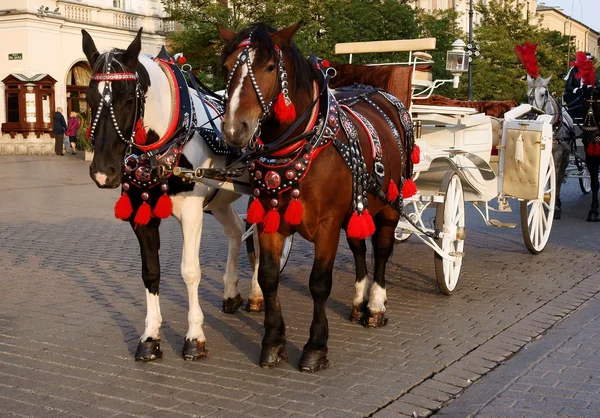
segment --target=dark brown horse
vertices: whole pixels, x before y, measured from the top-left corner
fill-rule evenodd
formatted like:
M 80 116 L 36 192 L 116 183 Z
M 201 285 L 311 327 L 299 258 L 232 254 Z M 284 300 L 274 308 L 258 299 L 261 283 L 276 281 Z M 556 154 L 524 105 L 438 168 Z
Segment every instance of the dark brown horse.
M 285 349 L 285 328 L 278 294 L 280 257 L 285 237 L 297 232 L 315 245 L 315 257 L 308 285 L 315 305 L 309 337 L 298 365 L 301 371 L 316 371 L 327 366 L 328 326 L 325 309 L 332 285 L 332 275 L 341 229 L 345 229 L 356 263 L 356 293 L 353 303 L 352 316 L 370 326 L 385 325 L 385 268 L 393 248 L 395 228 L 400 215 L 393 207 L 401 204 L 397 186 L 407 185 L 402 192 L 406 195 L 414 185 L 411 180 L 412 124 L 404 106 L 387 93 L 364 87 L 337 93 L 335 99 L 327 86 L 328 76 L 334 73 L 326 61 L 306 60 L 291 40 L 300 24 L 277 31 L 263 24 L 254 24 L 238 34 L 221 28 L 221 35 L 227 44 L 223 52 L 223 63 L 228 72 L 227 103 L 223 126 L 224 139 L 232 147 L 256 149 L 250 158 L 250 176 L 256 198 L 248 213 L 248 220 L 260 226 L 260 265 L 258 278 L 265 300 L 265 330 L 260 358 L 261 367 L 272 367 L 287 356 Z M 373 283 L 367 275 L 365 239 L 371 235 L 374 249 Z
M 584 97 L 587 98 L 584 105 L 585 113 L 584 123 L 582 128 L 583 132 L 582 138 L 584 147 L 586 154 L 586 163 L 591 179 L 592 202 L 590 210 L 587 217 L 587 222 L 600 222 L 599 200 L 598 195 L 600 184 L 598 177 L 600 168 L 600 131 L 598 122 L 600 122 L 600 92 L 596 89 L 591 87 L 592 83 L 584 88 Z

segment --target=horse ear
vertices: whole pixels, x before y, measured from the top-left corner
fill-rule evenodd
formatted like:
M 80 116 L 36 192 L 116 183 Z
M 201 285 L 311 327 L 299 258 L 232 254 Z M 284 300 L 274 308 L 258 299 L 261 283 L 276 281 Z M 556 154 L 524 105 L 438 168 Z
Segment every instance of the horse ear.
M 535 81 L 534 77 L 533 79 L 528 73 L 527 75 L 527 80 L 528 84 L 529 84 Z
M 551 74 L 549 78 L 548 76 L 548 78 L 544 80 L 544 84 L 547 86 L 548 86 L 552 78 L 552 76 Z
M 144 28 L 140 28 L 136 36 L 132 42 L 128 47 L 124 54 L 123 63 L 126 67 L 132 71 L 135 71 L 137 67 L 138 57 L 141 51 L 141 37 L 143 29 Z
M 283 46 L 289 46 L 291 43 L 293 37 L 297 31 L 305 22 L 301 21 L 295 24 L 271 34 L 271 38 L 276 45 Z
M 221 37 L 224 41 L 229 42 L 235 38 L 237 34 L 236 33 L 217 24 L 217 28 Z
M 85 55 L 92 69 L 94 66 L 95 62 L 99 55 L 99 53 L 92 38 L 86 30 L 82 28 L 82 48 Z

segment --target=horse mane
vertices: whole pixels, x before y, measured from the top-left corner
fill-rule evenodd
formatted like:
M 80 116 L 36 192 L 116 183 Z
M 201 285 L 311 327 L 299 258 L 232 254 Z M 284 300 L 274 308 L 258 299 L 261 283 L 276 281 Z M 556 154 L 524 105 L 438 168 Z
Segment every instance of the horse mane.
M 257 50 L 256 59 L 257 64 L 264 63 L 273 58 L 275 51 L 275 45 L 270 35 L 276 32 L 274 28 L 262 22 L 258 22 L 251 25 L 241 32 L 231 41 L 227 44 L 223 50 L 221 60 L 223 66 L 229 56 L 238 49 L 241 42 L 249 37 L 250 33 L 253 31 L 252 38 Z M 295 88 L 309 94 L 312 92 L 313 81 L 318 79 L 318 74 L 316 70 L 302 54 L 292 40 L 289 46 L 280 46 L 287 59 L 286 65 L 290 65 L 294 68 L 293 75 L 293 80 Z

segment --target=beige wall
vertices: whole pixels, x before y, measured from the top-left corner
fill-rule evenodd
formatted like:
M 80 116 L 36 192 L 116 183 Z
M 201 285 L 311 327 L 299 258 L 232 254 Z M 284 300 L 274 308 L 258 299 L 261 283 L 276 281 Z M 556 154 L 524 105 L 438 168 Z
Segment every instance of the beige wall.
M 575 37 L 575 51 L 582 51 L 590 53 L 598 59 L 600 58 L 598 47 L 598 33 L 592 31 L 586 26 L 564 15 L 553 9 L 545 9 L 543 10 L 538 10 L 538 17 L 543 27 L 548 29 L 557 31 L 565 35 Z M 573 52 L 570 57 L 573 58 L 574 54 Z
M 115 20 L 115 13 L 124 14 L 112 8 L 104 9 L 86 7 L 86 3 L 110 2 L 112 6 L 112 0 L 99 0 L 75 4 L 63 1 L 58 2 L 37 0 L 0 0 L 0 9 L 19 9 L 18 13 L 0 14 L 0 60 L 0 81 L 12 73 L 21 73 L 29 77 L 39 73 L 46 73 L 58 81 L 55 86 L 55 105 L 67 109 L 66 85 L 68 72 L 75 63 L 86 60 L 81 47 L 81 28 L 86 29 L 92 36 L 100 51 L 115 48 L 126 48 L 133 39 L 137 30 L 142 25 L 146 28 L 154 29 L 151 33 L 145 33 L 142 39 L 142 52 L 156 55 L 165 41 L 164 34 L 155 30 L 161 27 L 162 21 L 157 17 L 148 17 L 125 13 L 126 17 L 134 17 L 135 28 L 116 27 L 115 23 L 128 26 L 132 24 L 131 20 L 124 19 Z M 43 4 L 52 10 L 56 3 L 60 8 L 61 16 L 38 17 L 35 12 L 38 7 Z M 0 82 L 0 124 L 6 122 L 4 91 L 4 85 Z M 69 19 L 65 19 L 66 9 L 70 4 L 90 13 L 79 14 L 79 19 L 84 21 L 76 21 L 73 9 Z M 22 53 L 23 60 L 8 60 L 8 53 Z M 145 3 L 141 0 L 133 3 Z

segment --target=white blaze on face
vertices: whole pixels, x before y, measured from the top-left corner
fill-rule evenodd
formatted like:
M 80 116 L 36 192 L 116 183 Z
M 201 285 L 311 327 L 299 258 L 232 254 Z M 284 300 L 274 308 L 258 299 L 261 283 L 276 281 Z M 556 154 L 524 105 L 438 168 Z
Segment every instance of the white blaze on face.
M 96 182 L 101 186 L 103 186 L 105 185 L 107 180 L 107 176 L 103 173 L 99 172 L 96 172 L 95 175 Z
M 232 136 L 235 134 L 235 129 L 233 123 L 236 118 L 235 116 L 239 106 L 242 88 L 245 80 L 248 75 L 248 64 L 240 64 L 240 75 L 234 88 L 228 103 L 228 109 L 226 115 L 225 124 L 229 126 L 228 132 L 227 133 Z M 249 63 L 254 62 L 255 52 L 257 52 L 253 49 L 249 51 Z

